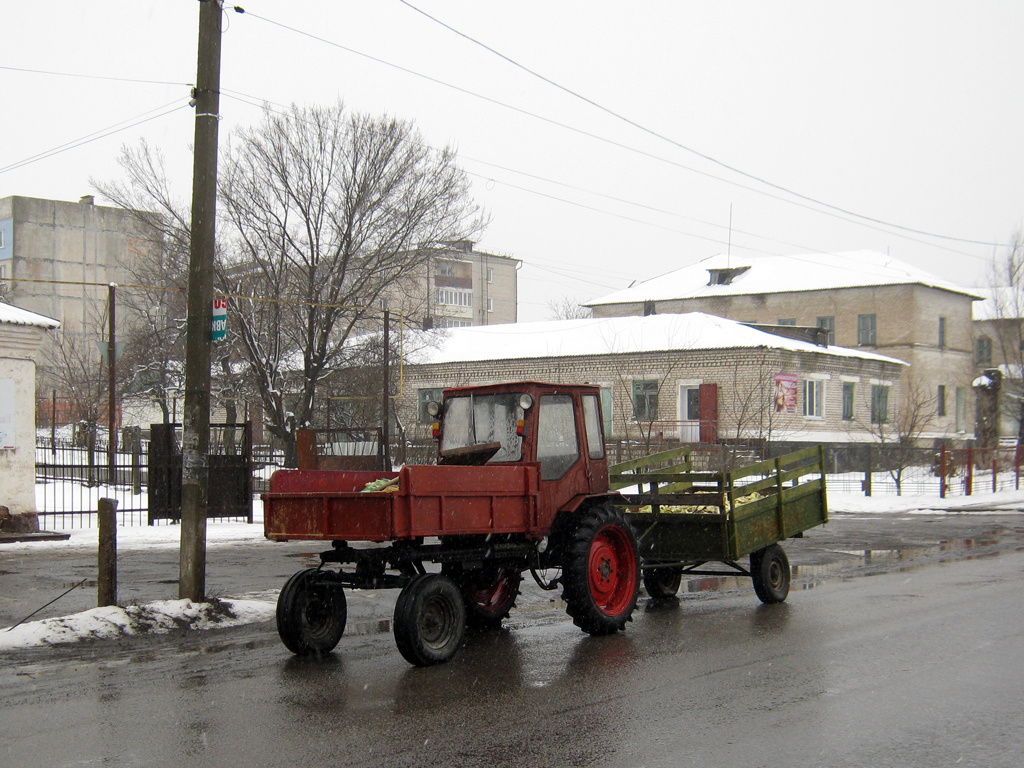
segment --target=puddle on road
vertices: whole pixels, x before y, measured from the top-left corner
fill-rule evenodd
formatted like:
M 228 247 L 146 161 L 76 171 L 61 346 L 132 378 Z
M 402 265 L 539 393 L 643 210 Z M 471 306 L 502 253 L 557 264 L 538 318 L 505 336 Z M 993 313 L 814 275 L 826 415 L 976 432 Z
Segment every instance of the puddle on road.
M 846 549 L 825 550 L 841 557 L 831 562 L 792 565 L 793 589 L 806 590 L 822 585 L 825 577 L 841 574 L 854 575 L 858 569 L 876 566 L 904 563 L 908 565 L 925 565 L 914 561 L 939 562 L 967 560 L 1000 556 L 1001 550 L 997 548 L 1008 538 L 993 531 L 987 538 L 949 539 L 932 544 L 890 548 Z M 700 576 L 692 573 L 681 586 L 681 591 L 692 593 L 750 589 L 752 585 L 749 577 L 741 575 L 731 576 Z M 1014 551 L 1024 551 L 1024 546 L 1017 546 Z

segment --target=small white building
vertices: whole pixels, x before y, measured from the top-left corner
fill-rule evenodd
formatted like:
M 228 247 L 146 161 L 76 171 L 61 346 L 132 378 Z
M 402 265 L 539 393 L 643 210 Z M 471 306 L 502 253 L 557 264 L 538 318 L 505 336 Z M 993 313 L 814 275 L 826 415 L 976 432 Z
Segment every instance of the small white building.
M 35 512 L 35 385 L 36 365 L 48 331 L 60 326 L 56 320 L 0 302 L 0 505 L 7 506 L 12 514 Z

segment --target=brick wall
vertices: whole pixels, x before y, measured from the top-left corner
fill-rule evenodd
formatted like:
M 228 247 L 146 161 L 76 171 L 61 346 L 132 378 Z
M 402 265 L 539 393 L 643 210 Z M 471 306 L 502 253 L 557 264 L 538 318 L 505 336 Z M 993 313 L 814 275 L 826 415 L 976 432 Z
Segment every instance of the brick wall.
M 409 426 L 417 421 L 417 391 L 423 389 L 524 380 L 594 384 L 611 390 L 612 404 L 610 439 L 637 439 L 650 430 L 672 439 L 680 434 L 680 387 L 696 387 L 703 383 L 718 385 L 718 439 L 766 439 L 795 442 L 872 442 L 870 424 L 871 386 L 889 386 L 890 413 L 899 399 L 902 365 L 830 355 L 824 348 L 821 353 L 744 349 L 717 350 L 487 361 L 405 366 L 404 391 L 398 403 L 400 419 Z M 632 417 L 632 384 L 635 379 L 658 382 L 657 421 L 652 424 L 638 423 Z M 775 376 L 780 373 L 797 377 L 799 390 L 794 413 L 777 413 L 774 408 Z M 803 416 L 805 393 L 803 382 L 810 379 L 822 382 L 823 405 L 821 418 Z M 854 384 L 855 410 L 853 420 L 843 420 L 843 381 Z

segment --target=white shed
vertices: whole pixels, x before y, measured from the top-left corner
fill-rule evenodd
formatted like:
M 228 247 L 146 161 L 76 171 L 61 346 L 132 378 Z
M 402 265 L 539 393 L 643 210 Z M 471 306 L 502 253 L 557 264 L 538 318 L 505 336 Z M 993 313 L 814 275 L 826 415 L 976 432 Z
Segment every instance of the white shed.
M 59 326 L 59 321 L 0 302 L 0 505 L 5 506 L 14 514 L 35 512 L 34 480 L 35 476 L 35 373 L 37 360 L 47 332 Z

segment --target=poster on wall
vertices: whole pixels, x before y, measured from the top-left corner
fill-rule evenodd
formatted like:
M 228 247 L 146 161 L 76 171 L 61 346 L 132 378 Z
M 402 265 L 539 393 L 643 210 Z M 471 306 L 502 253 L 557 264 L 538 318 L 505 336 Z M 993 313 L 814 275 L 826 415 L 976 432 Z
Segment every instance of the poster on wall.
M 774 379 L 775 385 L 775 413 L 796 413 L 797 406 L 798 378 L 796 375 L 779 373 L 775 375 Z
M 15 449 L 15 394 L 14 379 L 0 378 L 0 450 Z

